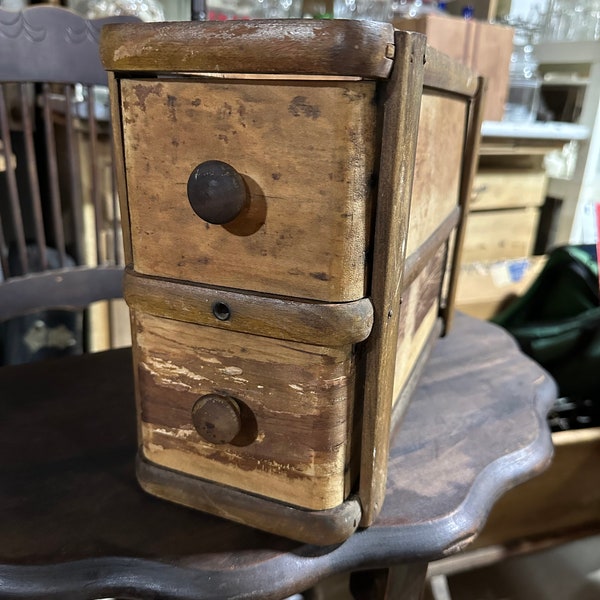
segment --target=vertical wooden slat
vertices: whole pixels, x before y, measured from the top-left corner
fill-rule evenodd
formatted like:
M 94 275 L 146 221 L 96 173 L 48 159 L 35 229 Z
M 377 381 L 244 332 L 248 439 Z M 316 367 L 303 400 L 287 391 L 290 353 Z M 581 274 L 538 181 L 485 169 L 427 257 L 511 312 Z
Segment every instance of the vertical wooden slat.
M 26 163 L 29 186 L 30 201 L 31 205 L 33 220 L 35 241 L 38 249 L 40 263 L 38 267 L 42 270 L 46 270 L 48 265 L 47 261 L 46 240 L 40 192 L 40 184 L 37 166 L 36 154 L 34 138 L 34 130 L 31 115 L 32 108 L 31 104 L 32 100 L 35 108 L 35 99 L 28 98 L 28 84 L 20 84 L 20 91 L 21 111 L 24 139 Z M 25 198 L 23 194 L 20 199 L 22 203 Z
M 452 266 L 448 286 L 447 304 L 442 311 L 445 327 L 444 334 L 451 328 L 455 307 L 455 301 L 464 239 L 471 195 L 472 183 L 477 169 L 480 139 L 480 133 L 484 108 L 485 82 L 484 78 L 479 78 L 479 83 L 477 91 L 470 101 L 465 138 L 464 156 L 463 160 L 459 203 L 461 210 L 461 217 L 455 237 L 452 260 Z
M 85 253 L 83 237 L 84 228 L 83 213 L 82 208 L 83 204 L 81 182 L 81 167 L 78 146 L 75 141 L 74 118 L 68 118 L 65 123 L 66 147 L 66 153 L 67 157 L 65 162 L 68 173 L 70 204 L 73 222 L 72 227 L 73 245 L 76 263 L 79 264 L 85 264 Z M 72 88 L 68 86 L 69 93 L 65 92 L 65 112 L 69 115 L 74 115 L 75 106 L 73 105 L 71 92 Z
M 122 235 L 120 229 L 119 218 L 119 214 L 118 192 L 116 175 L 115 162 L 114 139 L 112 127 L 109 132 L 110 144 L 110 175 L 111 191 L 112 225 L 113 247 L 113 254 L 114 264 L 123 265 L 123 258 Z
M 8 141 L 3 143 L 1 148 L 7 172 L 12 170 L 12 156 L 10 140 L 9 136 L 5 134 L 4 128 L 5 114 L 4 89 L 4 85 L 0 85 L 0 123 L 1 133 L 0 137 L 3 139 L 8 139 Z M 0 213 L 0 281 L 9 276 L 8 259 L 8 249 L 4 232 L 4 224 Z
M 120 122 L 121 118 L 120 101 L 120 90 L 118 81 L 114 73 L 108 72 L 108 82 L 110 94 L 110 100 L 111 116 L 114 156 L 114 165 L 116 172 L 116 179 L 119 203 L 120 207 L 120 225 L 124 257 L 124 261 L 126 265 L 131 265 L 133 261 L 132 254 L 132 247 L 130 231 L 130 221 L 128 204 L 127 199 L 127 191 L 124 158 L 123 139 L 122 127 Z
M 97 264 L 102 264 L 103 260 L 101 231 L 102 219 L 102 209 L 97 160 L 98 151 L 97 148 L 97 126 L 95 118 L 95 95 L 93 86 L 87 86 L 87 127 L 89 158 L 90 177 L 91 189 L 91 196 L 94 209 L 94 219 L 96 242 L 96 256 Z
M 19 262 L 19 273 L 25 273 L 29 271 L 24 230 L 15 171 L 11 168 L 7 168 L 6 174 L 7 178 L 8 196 L 9 205 L 11 210 L 11 224 L 13 228 L 17 250 L 17 254 Z M 10 128 L 4 93 L 4 86 L 1 86 L 0 101 L 0 126 L 2 138 L 4 145 L 5 157 L 7 161 L 7 167 L 12 164 L 12 148 Z M 5 272 L 5 276 L 13 275 L 5 260 L 3 268 Z
M 407 235 L 420 108 L 423 85 L 426 37 L 418 34 L 398 30 L 395 34 L 396 56 L 390 79 L 384 89 L 383 108 L 383 135 L 373 249 L 371 296 L 375 313 L 375 320 L 372 333 L 366 343 L 366 376 L 364 393 L 363 426 L 359 490 L 363 511 L 361 526 L 369 526 L 381 508 L 385 494 L 388 459 L 396 343 L 398 335 L 403 265 L 405 258 Z
M 49 201 L 53 239 L 53 244 L 58 252 L 59 263 L 62 268 L 66 265 L 66 255 L 61 203 L 57 157 L 56 156 L 57 149 L 55 135 L 51 102 L 51 92 L 49 84 L 44 83 L 42 87 L 42 101 L 43 105 L 46 159 L 48 174 L 48 195 L 47 197 Z M 68 120 L 72 117 L 65 112 L 64 118 Z M 69 93 L 67 89 L 64 93 Z

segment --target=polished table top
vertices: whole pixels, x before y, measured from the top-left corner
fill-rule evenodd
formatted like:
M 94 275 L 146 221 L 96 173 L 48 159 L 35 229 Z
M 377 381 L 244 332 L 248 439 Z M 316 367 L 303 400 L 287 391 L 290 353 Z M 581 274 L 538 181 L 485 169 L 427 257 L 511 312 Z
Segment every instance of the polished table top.
M 495 500 L 506 490 L 545 469 L 552 456 L 552 442 L 544 417 L 557 395 L 554 384 L 541 368 L 520 353 L 510 336 L 494 325 L 459 314 L 450 335 L 436 343 L 406 415 L 392 440 L 386 500 L 376 523 L 339 545 L 323 548 L 288 540 L 151 497 L 138 487 L 133 469 L 137 446 L 131 351 L 125 349 L 0 369 L 0 597 L 45 598 L 95 598 L 118 595 L 191 599 L 235 597 L 269 599 L 300 592 L 330 574 L 399 564 L 404 561 L 430 561 L 460 550 L 480 531 Z

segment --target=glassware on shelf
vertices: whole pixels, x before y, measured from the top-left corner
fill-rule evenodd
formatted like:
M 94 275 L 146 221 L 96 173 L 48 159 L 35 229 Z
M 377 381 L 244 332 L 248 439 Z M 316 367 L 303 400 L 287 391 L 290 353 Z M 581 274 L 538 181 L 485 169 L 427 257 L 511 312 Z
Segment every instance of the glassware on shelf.
M 517 122 L 530 122 L 536 120 L 539 104 L 541 80 L 538 71 L 538 64 L 535 57 L 532 39 L 535 33 L 535 27 L 523 21 L 512 21 L 508 23 L 514 28 L 513 51 L 511 57 L 509 71 L 510 75 L 508 96 L 505 108 L 504 121 Z
M 297 18 L 301 17 L 302 7 L 302 0 L 208 0 L 207 5 L 207 20 L 224 20 L 233 19 L 237 20 L 254 19 L 274 19 Z
M 600 0 L 549 0 L 548 6 L 544 16 L 541 34 L 541 41 L 549 42 L 560 41 L 595 41 L 600 40 Z
M 417 18 L 421 16 L 434 13 L 439 14 L 443 12 L 439 6 L 440 2 L 429 0 L 392 0 L 392 12 L 395 18 Z
M 356 19 L 380 21 L 385 22 L 389 21 L 392 13 L 392 0 L 334 0 L 333 11 L 335 19 Z
M 92 19 L 116 15 L 133 15 L 137 16 L 144 21 L 164 21 L 165 18 L 163 6 L 159 0 L 71 0 L 68 5 L 77 12 L 86 18 Z

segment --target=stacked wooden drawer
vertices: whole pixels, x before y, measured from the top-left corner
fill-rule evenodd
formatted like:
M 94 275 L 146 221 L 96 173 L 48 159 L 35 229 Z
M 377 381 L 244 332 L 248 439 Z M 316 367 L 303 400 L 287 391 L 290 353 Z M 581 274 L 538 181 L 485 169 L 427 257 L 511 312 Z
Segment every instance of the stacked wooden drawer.
M 511 300 L 525 291 L 542 268 L 545 258 L 533 255 L 541 208 L 544 202 L 547 184 L 547 176 L 542 163 L 542 155 L 484 155 L 480 156 L 479 167 L 474 180 L 464 242 L 457 294 L 457 307 L 468 314 L 482 318 L 490 318 Z
M 547 180 L 543 165 L 529 162 L 522 165 L 511 163 L 498 157 L 482 157 L 478 171 L 475 177 L 471 199 L 471 206 L 463 252 L 463 262 L 488 261 L 528 257 L 533 251 L 539 218 L 540 207 L 544 202 Z

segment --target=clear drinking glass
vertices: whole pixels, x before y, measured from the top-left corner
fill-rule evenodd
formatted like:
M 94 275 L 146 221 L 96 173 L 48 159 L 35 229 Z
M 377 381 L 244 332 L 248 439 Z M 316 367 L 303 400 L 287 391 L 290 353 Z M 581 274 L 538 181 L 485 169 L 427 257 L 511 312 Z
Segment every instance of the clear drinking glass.
M 534 52 L 532 41 L 534 31 L 528 24 L 521 22 L 513 22 L 514 32 L 514 44 L 510 64 L 510 76 L 508 96 L 505 108 L 504 120 L 514 122 L 530 122 L 536 120 L 539 107 L 539 101 L 541 80 L 538 73 L 538 65 Z

